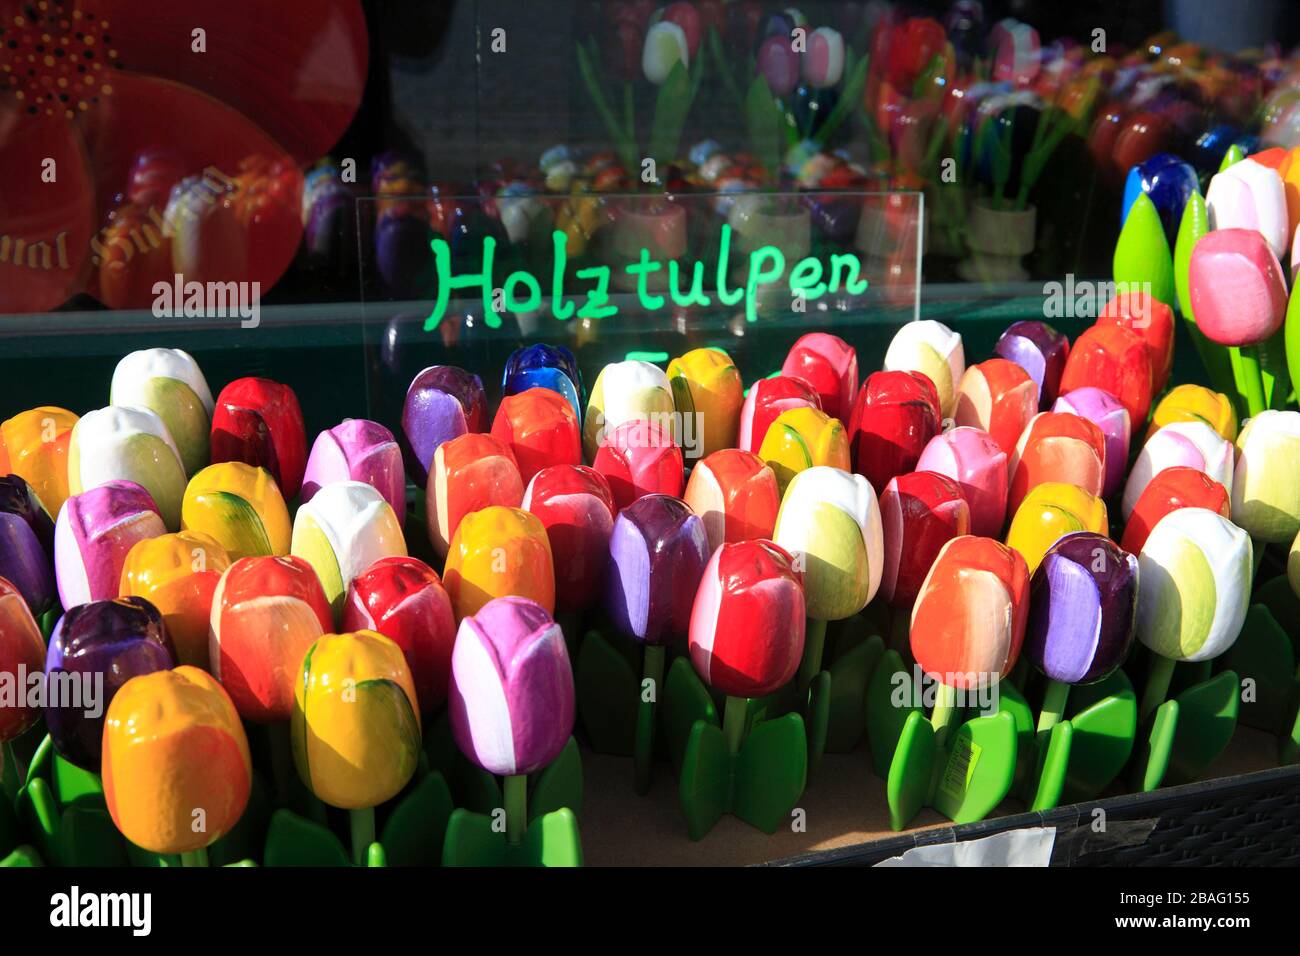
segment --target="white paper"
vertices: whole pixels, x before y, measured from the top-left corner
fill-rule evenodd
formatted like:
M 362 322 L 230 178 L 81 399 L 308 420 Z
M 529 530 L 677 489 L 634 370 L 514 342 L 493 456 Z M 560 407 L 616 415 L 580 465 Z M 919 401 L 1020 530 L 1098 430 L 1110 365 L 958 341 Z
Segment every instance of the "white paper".
M 947 866 L 970 867 L 1044 867 L 1049 865 L 1056 833 L 1056 827 L 1040 827 L 1006 831 L 979 839 L 915 847 L 898 856 L 879 862 L 876 867 L 940 867 Z

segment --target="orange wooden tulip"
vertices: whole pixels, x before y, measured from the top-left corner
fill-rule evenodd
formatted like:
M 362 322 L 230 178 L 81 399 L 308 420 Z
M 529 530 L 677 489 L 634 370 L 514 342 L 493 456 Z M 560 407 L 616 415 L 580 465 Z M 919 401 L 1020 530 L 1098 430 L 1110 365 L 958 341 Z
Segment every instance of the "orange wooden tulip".
M 182 531 L 136 542 L 128 554 L 122 570 L 120 597 L 139 596 L 147 599 L 162 613 L 167 630 L 173 641 L 179 662 L 209 670 L 209 622 L 214 594 L 222 575 L 231 563 L 226 551 L 216 540 L 201 532 Z
M 545 527 L 536 516 L 519 508 L 492 506 L 467 514 L 461 521 L 452 539 L 444 573 L 444 583 L 458 621 L 475 613 L 491 599 L 506 596 L 524 597 L 535 601 L 552 614 L 555 606 L 555 580 L 552 554 Z
M 715 550 L 722 544 L 754 539 L 771 539 L 781 500 L 774 471 L 754 454 L 737 449 L 724 449 L 711 454 L 693 468 L 684 496 L 686 503 L 703 521 L 711 550 Z
M 26 480 L 51 515 L 56 516 L 69 495 L 69 480 L 67 459 L 71 432 L 78 420 L 78 415 L 60 407 L 44 406 L 19 413 L 0 424 L 0 464 L 4 464 L 3 472 L 15 474 Z
M 245 732 L 230 697 L 213 677 L 195 667 L 185 666 L 131 678 L 115 693 L 107 713 L 102 746 L 102 773 L 105 800 L 116 826 L 134 844 L 156 853 L 185 853 L 205 848 L 229 832 L 241 818 L 249 797 L 251 782 L 251 759 Z
M 494 505 L 516 508 L 522 501 L 524 486 L 513 452 L 497 438 L 487 434 L 467 433 L 440 444 L 435 452 L 429 469 L 426 500 L 426 524 L 430 542 L 440 556 L 446 557 L 452 539 L 463 517 L 470 513 Z
M 1010 466 L 1011 475 L 1007 511 L 1013 515 L 1030 490 L 1044 482 L 1059 482 L 1075 485 L 1092 495 L 1101 496 L 1106 476 L 1106 444 L 1102 432 L 1094 423 L 1080 416 L 1063 412 L 1045 412 L 1033 417 L 1018 442 Z
M 1154 377 L 1149 348 L 1141 335 L 1125 326 L 1099 323 L 1084 331 L 1074 343 L 1063 372 L 1060 391 L 1065 394 L 1075 389 L 1090 386 L 1099 388 L 1116 397 L 1130 414 L 1131 438 L 1144 428 L 1152 401 Z
M 492 436 L 508 447 L 514 455 L 522 482 L 526 485 L 537 472 L 552 465 L 562 464 L 577 465 L 582 463 L 581 431 L 575 409 L 563 395 L 551 389 L 536 387 L 504 397 L 494 419 L 491 431 Z
M 1104 307 L 1098 317 L 1097 325 L 1121 325 L 1139 334 L 1144 341 L 1151 361 L 1153 385 L 1153 393 L 1157 394 L 1163 390 L 1172 369 L 1174 354 L 1174 321 L 1171 307 L 1143 291 L 1122 291 Z

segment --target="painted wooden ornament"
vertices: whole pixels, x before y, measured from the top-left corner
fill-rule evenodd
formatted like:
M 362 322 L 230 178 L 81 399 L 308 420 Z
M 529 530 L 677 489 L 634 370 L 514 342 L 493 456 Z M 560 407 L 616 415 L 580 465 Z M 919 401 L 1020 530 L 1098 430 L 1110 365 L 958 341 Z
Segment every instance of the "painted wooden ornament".
M 802 335 L 791 348 L 782 366 L 781 373 L 804 382 L 817 392 L 822 409 L 829 417 L 845 421 L 853 408 L 859 382 L 856 350 L 839 337 L 828 333 L 815 332 Z
M 1260 544 L 1290 544 L 1300 532 L 1300 452 L 1300 412 L 1268 409 L 1248 420 L 1237 437 L 1235 460 L 1232 476 L 1232 520 Z
M 45 702 L 44 717 L 54 747 L 61 757 L 86 770 L 99 773 L 105 716 L 117 691 L 134 676 L 172 669 L 176 664 L 175 652 L 159 611 L 143 598 L 133 597 L 96 601 L 70 608 L 59 620 L 52 632 L 45 658 L 46 686 L 75 686 L 83 692 L 51 695 Z M 96 706 L 86 706 L 93 693 Z
M 1155 525 L 1168 513 L 1181 507 L 1196 507 L 1211 510 L 1227 518 L 1231 518 L 1231 501 L 1229 492 L 1222 483 L 1212 478 L 1200 469 L 1186 466 L 1173 466 L 1160 471 L 1144 488 L 1127 520 L 1121 543 L 1123 549 L 1134 554 L 1139 553 Z
M 894 336 L 884 358 L 883 369 L 889 371 L 914 371 L 924 373 L 935 386 L 943 417 L 951 417 L 955 411 L 958 386 L 965 370 L 965 356 L 961 336 L 936 320 L 921 320 L 904 324 Z
M 1053 406 L 1052 412 L 1076 415 L 1093 423 L 1101 432 L 1104 445 L 1104 475 L 1102 497 L 1109 498 L 1122 488 L 1127 468 L 1131 435 L 1132 431 L 1127 410 L 1113 395 L 1099 388 L 1083 387 L 1062 395 Z
M 180 528 L 182 498 L 186 484 L 185 473 L 178 451 L 163 422 L 154 412 L 144 408 L 112 406 L 87 413 L 74 426 L 69 445 L 68 460 L 69 492 L 76 495 L 114 481 L 129 481 L 143 487 L 154 501 L 167 529 L 173 531 Z
M 54 522 L 28 483 L 18 475 L 10 474 L 0 478 L 0 577 L 8 580 L 20 593 L 34 615 L 41 616 L 54 606 L 56 591 L 54 564 Z
M 224 548 L 214 539 L 200 532 L 182 531 L 136 542 L 128 553 L 121 572 L 120 595 L 144 597 L 159 610 L 174 645 L 179 663 L 209 670 L 209 625 L 214 595 L 221 577 L 232 562 Z
M 1159 429 L 1143 447 L 1135 460 L 1126 484 L 1122 504 L 1122 514 L 1127 522 L 1140 495 L 1155 475 L 1167 468 L 1177 466 L 1193 467 L 1203 471 L 1226 488 L 1233 487 L 1234 446 L 1202 421 L 1176 422 Z
M 22 734 L 41 717 L 41 707 L 31 706 L 25 691 L 30 676 L 43 673 L 47 649 L 36 620 L 22 595 L 14 585 L 0 576 L 0 672 L 18 693 L 0 709 L 0 742 L 10 741 Z
M 522 499 L 524 487 L 514 456 L 508 447 L 490 435 L 471 432 L 438 445 L 429 468 L 426 498 L 426 526 L 431 545 L 439 556 L 445 557 L 454 534 L 464 516 L 492 505 L 517 507 Z
M 530 598 L 551 613 L 555 605 L 555 579 L 553 559 L 545 527 L 535 515 L 518 508 L 493 505 L 466 515 L 457 527 L 448 554 L 443 580 L 458 621 L 474 614 L 491 599 L 511 595 Z
M 684 495 L 685 502 L 702 520 L 708 537 L 710 552 L 725 543 L 771 538 L 781 500 L 774 471 L 756 455 L 739 449 L 723 449 L 709 455 L 693 468 Z
M 994 348 L 995 354 L 1022 367 L 1038 387 L 1039 410 L 1048 410 L 1058 396 L 1060 380 L 1069 351 L 1069 338 L 1046 323 L 1038 321 L 1018 321 L 1009 326 L 999 338 Z
M 682 450 L 674 441 L 670 432 L 657 422 L 645 419 L 633 419 L 605 432 L 591 467 L 605 478 L 613 495 L 617 511 L 625 508 L 643 496 L 653 494 L 680 496 L 684 480 L 684 464 Z
M 408 475 L 417 486 L 425 487 L 435 453 L 442 444 L 467 433 L 487 432 L 488 425 L 486 395 L 480 377 L 455 366 L 430 366 L 416 375 L 409 386 L 403 403 L 401 435 L 403 456 Z
M 342 615 L 342 627 L 347 632 L 367 630 L 381 633 L 399 646 L 406 660 L 421 713 L 427 715 L 437 710 L 446 699 L 456 624 L 450 600 L 437 573 L 425 563 L 413 557 L 393 556 L 378 559 L 352 581 Z
M 57 515 L 69 494 L 68 452 L 72 431 L 79 417 L 68 410 L 52 406 L 43 406 L 22 412 L 0 423 L 0 464 L 4 464 L 3 471 L 15 474 L 27 481 L 51 515 Z
M 187 665 L 134 677 L 116 692 L 106 714 L 102 751 L 102 771 L 105 801 L 116 827 L 134 844 L 155 853 L 186 854 L 205 849 L 231 831 L 241 818 L 251 793 L 252 769 L 248 740 L 234 705 L 219 683 L 200 668 Z
M 222 576 L 213 595 L 209 634 L 209 657 L 212 674 L 221 682 L 243 719 L 256 723 L 286 722 L 292 713 L 294 686 L 303 654 L 323 634 L 333 629 L 331 608 L 313 568 L 301 556 L 268 556 L 239 559 Z
M 296 497 L 300 490 L 307 456 L 306 436 L 301 409 L 296 395 L 291 387 L 265 378 L 247 377 L 233 381 L 223 388 L 217 399 L 212 421 L 211 446 L 211 462 L 237 461 L 266 468 L 270 472 L 281 492 L 288 500 Z
M 913 471 L 924 448 L 942 429 L 942 418 L 937 391 L 925 373 L 909 371 L 878 371 L 868 376 L 857 396 L 848 429 L 853 470 L 867 477 L 879 495 L 894 477 Z
M 795 476 L 802 471 L 815 466 L 827 466 L 846 471 L 851 467 L 847 436 L 841 422 L 812 407 L 799 407 L 782 412 L 771 425 L 757 454 L 775 473 L 779 489 L 783 494 Z
M 1228 346 L 1253 345 L 1269 338 L 1280 329 L 1286 314 L 1288 300 L 1285 276 L 1277 256 L 1257 230 L 1236 228 L 1211 231 L 1198 240 L 1192 252 L 1189 269 L 1189 289 L 1197 326 L 1211 341 Z
M 581 433 L 577 415 L 564 395 L 547 388 L 536 387 L 503 398 L 492 424 L 491 435 L 510 449 L 519 469 L 521 479 L 526 485 L 537 472 L 552 465 L 578 465 L 582 463 Z
M 1205 196 L 1211 231 L 1239 230 L 1257 233 L 1277 259 L 1289 252 L 1292 236 L 1290 229 L 1285 188 L 1277 170 L 1248 157 L 1217 173 L 1211 179 Z
M 956 425 L 980 428 L 989 434 L 1009 456 L 1026 425 L 1037 411 L 1039 403 L 1038 387 L 1028 373 L 1017 363 L 998 358 L 969 366 L 960 381 L 954 420 Z
M 816 392 L 802 380 L 788 376 L 778 375 L 770 378 L 760 379 L 751 386 L 745 397 L 740 416 L 739 425 L 738 447 L 742 450 L 757 453 L 771 425 L 781 413 L 792 408 L 809 407 L 821 410 L 820 399 Z
M 602 598 L 609 555 L 609 541 L 617 511 L 609 484 L 599 472 L 583 465 L 556 465 L 538 472 L 525 490 L 521 507 L 538 517 L 546 530 L 555 564 L 557 610 L 561 612 L 581 611 L 592 607 Z
M 1228 441 L 1235 441 L 1238 433 L 1238 421 L 1233 403 L 1227 396 L 1204 386 L 1189 383 L 1176 386 L 1163 397 L 1156 407 L 1146 436 L 1148 441 L 1160 428 L 1175 422 L 1201 421 L 1207 424 Z
M 161 418 L 178 450 L 186 475 L 192 475 L 208 464 L 210 449 L 209 433 L 214 401 L 206 380 L 196 361 L 189 353 L 178 349 L 154 348 L 128 353 L 115 367 L 110 389 L 110 404 L 117 406 L 135 406 L 149 409 Z
M 337 481 L 359 481 L 370 485 L 378 491 L 393 509 L 399 524 L 404 524 L 406 515 L 405 476 L 401 451 L 391 431 L 379 423 L 362 419 L 349 419 L 319 434 L 314 442 L 306 464 L 300 501 L 305 504 L 324 486 Z
M 702 458 L 716 451 L 736 446 L 741 408 L 744 402 L 743 385 L 739 372 L 730 356 L 720 348 L 699 348 L 673 359 L 668 365 L 667 376 L 672 392 L 675 408 L 682 423 L 684 446 L 687 426 L 686 416 L 695 416 L 689 429 L 697 441 L 688 450 L 693 458 Z
M 672 433 L 675 406 L 670 385 L 664 371 L 651 363 L 636 359 L 606 365 L 597 376 L 583 418 L 583 449 L 586 461 L 593 461 L 605 435 L 627 421 L 649 419 Z
M 926 446 L 917 462 L 917 470 L 936 472 L 956 481 L 971 509 L 971 533 L 986 536 L 999 534 L 1006 520 L 1008 485 L 1008 456 L 985 431 L 970 427 L 958 427 L 937 435 Z
M 1021 503 L 1034 487 L 1047 482 L 1058 482 L 1075 485 L 1092 495 L 1100 496 L 1104 488 L 1107 449 L 1100 429 L 1085 417 L 1061 412 L 1046 412 L 1035 416 L 1029 423 L 1017 444 L 1010 466 L 1011 475 L 1007 506 L 1009 513 L 1015 514 Z
M 970 509 L 959 485 L 951 478 L 934 472 L 919 471 L 899 475 L 891 479 L 880 497 L 884 546 L 884 563 L 880 592 L 885 601 L 897 608 L 910 608 L 917 596 L 923 581 L 943 545 L 953 538 L 970 534 Z
M 1009 528 L 1006 544 L 1016 550 L 1024 557 L 1030 574 L 1034 573 L 1046 552 L 1063 535 L 1084 530 L 1105 535 L 1109 526 L 1106 506 L 1101 498 L 1075 485 L 1057 482 L 1046 482 L 1034 486 L 1018 506 Z
M 1153 376 L 1149 351 L 1143 338 L 1132 330 L 1120 325 L 1097 324 L 1084 331 L 1074 342 L 1062 376 L 1061 389 L 1063 395 L 1079 388 L 1092 387 L 1102 389 L 1119 400 L 1129 414 L 1131 437 L 1145 426 L 1153 395 Z
M 118 595 L 122 569 L 128 553 L 136 542 L 164 534 L 166 529 L 151 496 L 141 485 L 126 481 L 112 481 L 88 491 L 69 497 L 60 511 L 55 527 L 54 556 L 57 585 L 61 604 L 66 610 L 91 601 L 112 599 Z
M 182 505 L 182 528 L 204 534 L 219 542 L 233 560 L 245 557 L 288 554 L 291 543 L 292 526 L 284 499 L 270 472 L 264 468 L 233 461 L 211 465 L 194 475 L 187 486 Z
M 804 651 L 805 603 L 799 572 L 794 570 L 791 556 L 768 540 L 750 540 L 720 545 L 708 562 L 696 593 L 690 617 L 689 644 L 691 662 L 701 679 L 715 690 L 732 697 L 753 698 L 769 695 L 793 679 Z
M 515 350 L 505 362 L 502 387 L 504 396 L 514 395 L 535 387 L 548 388 L 562 395 L 572 406 L 576 418 L 581 418 L 585 398 L 580 370 L 572 351 L 565 347 L 540 343 Z
M 1171 307 L 1144 291 L 1122 291 L 1104 306 L 1098 316 L 1097 325 L 1120 325 L 1137 333 L 1146 343 L 1151 363 L 1153 382 L 1153 395 L 1162 392 L 1172 370 L 1174 354 L 1174 321 Z
M 326 596 L 337 615 L 341 612 L 344 599 L 353 579 L 381 557 L 406 556 L 407 550 L 402 530 L 391 507 L 373 486 L 358 481 L 341 481 L 325 486 L 308 502 L 301 505 L 295 516 L 290 551 L 308 561 L 316 571 Z

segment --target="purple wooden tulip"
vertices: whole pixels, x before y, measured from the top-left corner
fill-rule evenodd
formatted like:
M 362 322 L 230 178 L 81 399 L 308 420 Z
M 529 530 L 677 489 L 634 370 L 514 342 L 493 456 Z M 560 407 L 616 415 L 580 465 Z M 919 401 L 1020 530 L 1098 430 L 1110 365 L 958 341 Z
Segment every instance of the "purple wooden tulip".
M 46 656 L 45 719 L 54 746 L 60 755 L 83 769 L 99 772 L 104 716 L 116 691 L 133 677 L 176 667 L 176 653 L 160 612 L 144 598 L 129 597 L 93 602 L 74 607 L 62 616 L 52 632 Z
M 150 494 L 140 485 L 127 481 L 112 481 L 67 499 L 56 520 L 54 542 L 54 560 L 59 597 L 65 610 L 87 602 L 114 598 L 119 594 L 121 571 L 127 555 L 134 543 L 167 533 L 162 518 Z
M 1017 321 L 1004 331 L 995 346 L 995 354 L 1022 367 L 1038 386 L 1039 410 L 1047 410 L 1056 398 L 1061 377 L 1069 351 L 1069 338 L 1047 324 L 1039 321 Z
M 314 443 L 306 465 L 301 495 L 303 505 L 310 500 L 321 487 L 332 482 L 352 480 L 366 483 L 377 489 L 395 512 L 399 524 L 404 523 L 406 507 L 402 455 L 391 431 L 377 422 L 360 419 L 350 419 L 319 434 Z
M 701 519 L 681 500 L 668 495 L 654 494 L 642 497 L 618 513 L 610 540 L 610 560 L 606 584 L 606 606 L 616 626 L 624 633 L 646 644 L 665 645 L 688 634 L 693 601 L 710 556 L 707 533 Z
M 1123 484 L 1129 454 L 1131 430 L 1128 412 L 1123 404 L 1114 396 L 1102 389 L 1090 386 L 1072 390 L 1058 398 L 1053 406 L 1052 411 L 1075 414 L 1092 422 L 1101 430 L 1105 445 L 1105 477 L 1101 496 L 1107 498 L 1118 492 Z
M 1138 566 L 1136 557 L 1118 547 L 1103 535 L 1092 532 L 1076 532 L 1061 537 L 1049 548 L 1031 580 L 1030 612 L 1023 654 L 1049 678 L 1067 684 L 1091 683 L 1105 678 L 1124 662 L 1132 647 L 1135 635 Z
M 453 736 L 461 752 L 482 770 L 501 776 L 528 774 L 544 767 L 557 757 L 569 739 L 574 724 L 575 698 L 572 672 L 561 629 L 541 605 L 526 598 L 509 596 L 491 600 L 476 613 L 461 620 L 452 655 L 448 707 Z
M 11 474 L 0 479 L 0 576 L 11 582 L 22 596 L 34 616 L 39 617 L 53 606 L 55 595 L 53 560 L 54 524 L 37 496 L 23 478 Z
M 476 375 L 452 366 L 431 366 L 417 374 L 408 389 L 402 412 L 402 451 L 409 477 L 420 489 L 426 486 L 429 467 L 438 445 L 467 432 L 483 432 L 487 430 L 486 397 L 481 379 Z

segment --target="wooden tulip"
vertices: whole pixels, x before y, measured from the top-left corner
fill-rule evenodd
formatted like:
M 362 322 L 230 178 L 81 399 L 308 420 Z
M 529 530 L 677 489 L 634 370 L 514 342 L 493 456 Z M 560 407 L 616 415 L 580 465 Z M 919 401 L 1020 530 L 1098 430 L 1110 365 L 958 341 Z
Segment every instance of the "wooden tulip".
M 958 427 L 936 436 L 927 445 L 917 462 L 917 470 L 935 472 L 956 481 L 971 509 L 971 533 L 988 536 L 1000 533 L 1006 518 L 1008 485 L 1008 456 L 984 430 L 971 427 Z
M 443 580 L 459 622 L 474 614 L 491 599 L 511 595 L 530 598 L 552 613 L 555 605 L 555 578 L 552 554 L 545 528 L 536 516 L 517 508 L 493 505 L 465 515 L 451 540 Z
M 510 449 L 518 466 L 521 480 L 526 484 L 538 472 L 552 465 L 577 465 L 582 463 L 581 433 L 577 415 L 568 401 L 559 393 L 546 388 L 537 387 L 503 398 L 492 425 L 491 435 Z
M 307 455 L 305 427 L 297 396 L 289 386 L 263 378 L 249 377 L 235 380 L 223 388 L 216 401 L 211 434 L 211 459 L 214 463 L 236 461 L 267 468 L 283 495 L 291 499 L 299 494 Z
M 805 382 L 818 393 L 822 410 L 833 419 L 846 420 L 852 410 L 859 382 L 856 351 L 839 337 L 828 333 L 815 332 L 802 335 L 788 353 L 781 370 L 782 374 Z
M 215 404 L 207 382 L 195 359 L 187 352 L 177 349 L 153 348 L 130 353 L 120 360 L 114 371 L 110 389 L 110 404 L 120 406 L 136 406 L 149 409 L 161 418 L 178 449 L 186 475 L 192 475 L 209 463 L 209 430 Z
M 1230 494 L 1223 484 L 1196 467 L 1173 466 L 1160 471 L 1144 488 L 1127 520 L 1121 543 L 1122 549 L 1134 554 L 1139 553 L 1156 524 L 1168 513 L 1181 507 L 1196 507 L 1211 510 L 1227 518 L 1231 517 L 1231 503 Z
M 27 481 L 51 515 L 57 515 L 69 494 L 68 451 L 72 430 L 79 418 L 74 413 L 54 406 L 43 406 L 22 412 L 0 423 L 0 463 L 6 463 L 4 470 L 15 474 Z
M 855 401 L 848 431 L 854 471 L 868 478 L 877 494 L 881 494 L 891 479 L 914 470 L 924 447 L 941 431 L 942 419 L 937 391 L 929 378 L 921 372 L 901 371 L 879 371 L 868 376 Z
M 702 519 L 708 537 L 710 551 L 716 550 L 722 543 L 771 538 L 781 500 L 775 474 L 758 456 L 738 449 L 724 449 L 710 454 L 693 468 L 684 495 L 685 503 Z
M 135 543 L 162 535 L 167 531 L 152 499 L 144 488 L 132 482 L 113 481 L 82 493 L 69 497 L 60 511 L 55 528 L 54 555 L 57 585 L 61 604 L 66 610 L 91 601 L 112 599 L 118 595 L 122 569 L 128 554 Z
M 153 500 L 168 530 L 179 530 L 181 517 L 181 503 L 186 483 L 185 474 L 179 453 L 164 423 L 154 412 L 144 408 L 112 406 L 87 413 L 74 426 L 69 445 L 68 461 L 69 491 L 73 496 L 114 481 L 132 481 L 145 489 Z
M 678 497 L 681 493 L 684 480 L 684 465 L 682 452 L 667 429 L 652 420 L 634 419 L 605 432 L 591 467 L 606 479 L 613 495 L 617 511 L 621 510 L 645 495 L 662 494 Z
M 426 499 L 426 525 L 430 542 L 439 555 L 445 557 L 454 534 L 464 516 L 492 505 L 515 507 L 521 502 L 524 486 L 513 454 L 508 447 L 492 436 L 478 433 L 469 433 L 443 443 L 436 449 L 429 469 Z
M 1008 498 L 1008 511 L 1013 514 L 1034 487 L 1047 482 L 1074 484 L 1091 495 L 1100 496 L 1104 488 L 1107 450 L 1104 437 L 1096 425 L 1081 416 L 1059 412 L 1039 413 L 1032 419 L 1019 440 L 1010 466 L 1011 476 Z
M 181 511 L 183 529 L 207 535 L 220 543 L 233 560 L 245 557 L 288 554 L 291 543 L 291 526 L 287 507 L 278 486 L 265 468 L 232 461 L 211 465 L 194 475 L 186 488 Z
M 779 375 L 755 382 L 750 388 L 742 406 L 739 424 L 738 447 L 743 450 L 757 453 L 771 425 L 781 413 L 792 408 L 809 407 L 821 410 L 820 397 L 812 388 L 800 379 Z
M 742 380 L 736 366 L 726 352 L 717 348 L 699 348 L 672 360 L 667 367 L 667 377 L 671 388 L 676 411 L 682 418 L 685 431 L 685 415 L 697 416 L 692 430 L 701 440 L 692 457 L 701 458 L 721 449 L 734 447 L 737 440 L 740 412 L 744 400 Z
M 172 640 L 180 663 L 209 670 L 209 625 L 213 600 L 219 581 L 231 562 L 224 548 L 214 539 L 200 532 L 182 531 L 136 542 L 128 553 L 122 569 L 119 592 L 122 597 L 136 596 L 145 598 L 159 610 Z
M 1119 400 L 1129 414 L 1131 435 L 1135 435 L 1145 424 L 1152 400 L 1154 379 L 1149 351 L 1144 339 L 1132 330 L 1120 325 L 1098 324 L 1086 330 L 1075 341 L 1062 376 L 1061 391 L 1066 394 L 1078 388 L 1093 387 L 1104 390 Z
M 954 419 L 956 425 L 981 428 L 988 433 L 1008 455 L 1012 453 L 1025 426 L 1037 411 L 1039 402 L 1038 386 L 1020 365 L 1005 359 L 992 359 L 968 367 L 960 382 Z
M 1085 530 L 1105 535 L 1109 526 L 1106 506 L 1100 498 L 1075 485 L 1057 482 L 1047 482 L 1034 486 L 1019 505 L 1011 522 L 1005 543 L 1024 556 L 1030 575 L 1034 573 L 1046 552 L 1063 535 Z

